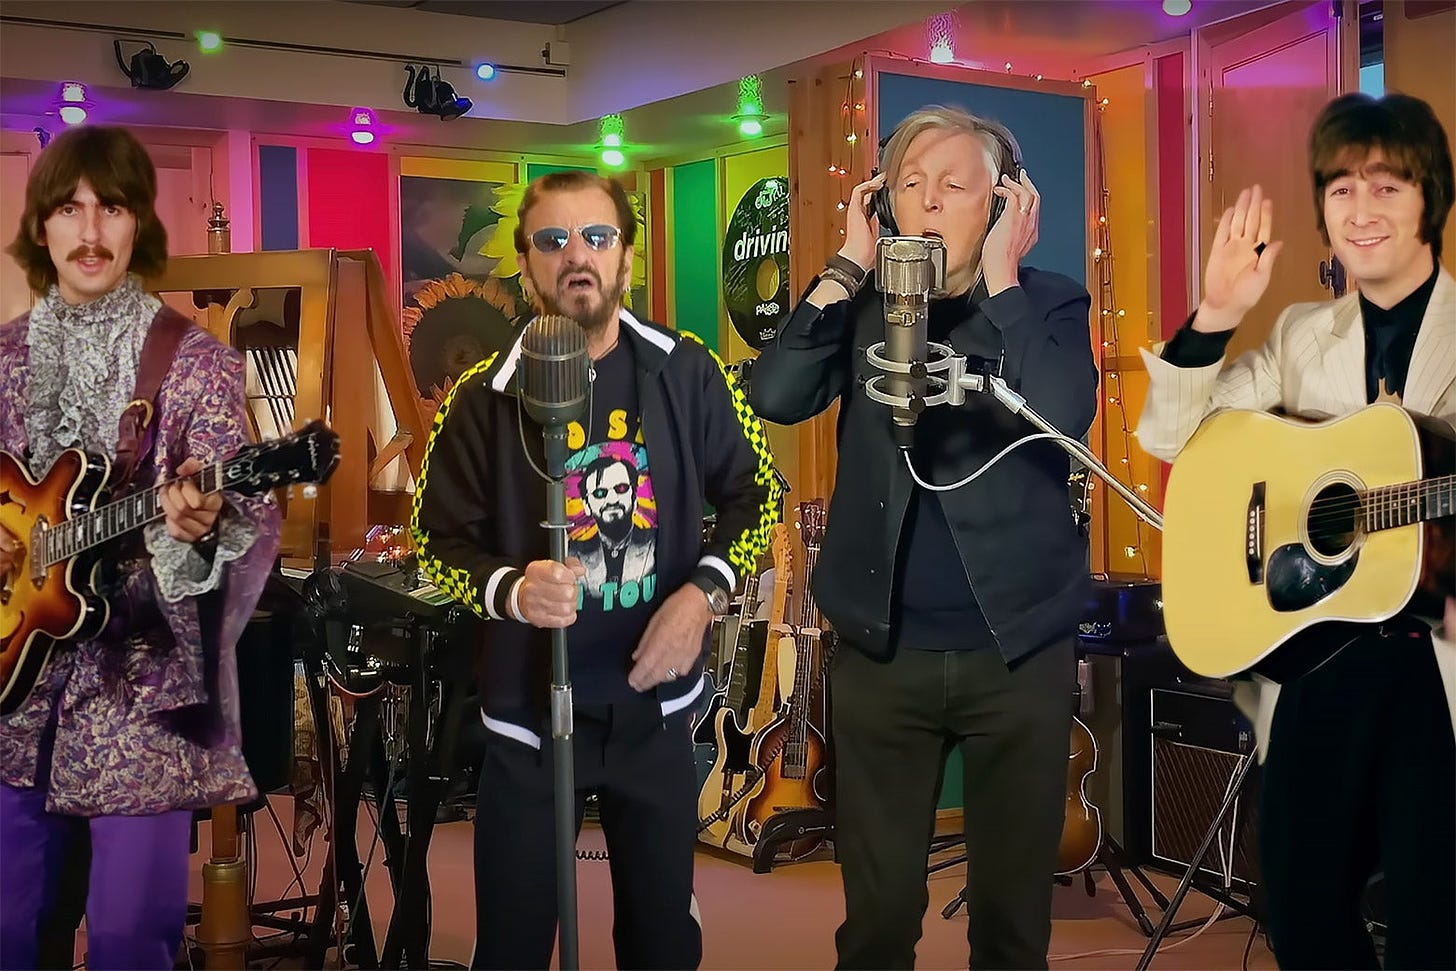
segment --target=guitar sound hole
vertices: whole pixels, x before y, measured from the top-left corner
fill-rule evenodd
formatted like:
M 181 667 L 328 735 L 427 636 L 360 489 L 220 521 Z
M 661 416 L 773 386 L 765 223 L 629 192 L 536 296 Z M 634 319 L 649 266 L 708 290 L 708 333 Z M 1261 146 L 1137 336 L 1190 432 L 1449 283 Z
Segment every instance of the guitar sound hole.
M 1313 550 L 1321 556 L 1334 557 L 1345 551 L 1354 543 L 1356 531 L 1355 526 L 1361 507 L 1360 497 L 1354 488 L 1345 483 L 1335 483 L 1320 491 L 1311 505 L 1308 522 L 1309 541 Z

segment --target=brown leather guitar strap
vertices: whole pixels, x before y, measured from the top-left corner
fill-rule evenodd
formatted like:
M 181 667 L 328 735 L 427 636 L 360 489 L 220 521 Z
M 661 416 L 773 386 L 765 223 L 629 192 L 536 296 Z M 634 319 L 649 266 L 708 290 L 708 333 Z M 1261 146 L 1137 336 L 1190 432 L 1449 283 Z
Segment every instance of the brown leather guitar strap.
M 133 399 L 123 411 L 120 420 L 117 453 L 110 483 L 114 492 L 128 491 L 135 471 L 147 458 L 155 444 L 156 416 L 155 400 L 161 385 L 170 370 L 181 341 L 193 324 L 189 319 L 165 305 L 153 319 L 142 348 Z

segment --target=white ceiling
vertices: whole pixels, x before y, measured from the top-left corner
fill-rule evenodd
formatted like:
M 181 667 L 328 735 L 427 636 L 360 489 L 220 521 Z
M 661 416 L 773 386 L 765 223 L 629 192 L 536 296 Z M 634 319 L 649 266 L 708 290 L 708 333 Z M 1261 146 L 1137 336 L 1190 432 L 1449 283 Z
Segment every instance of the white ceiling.
M 956 52 L 961 63 L 998 68 L 1011 60 L 1019 74 L 1041 73 L 1058 78 L 1075 78 L 1108 54 L 1189 34 L 1191 28 L 1269 4 L 1267 0 L 1194 0 L 1191 15 L 1175 19 L 1163 14 L 1158 0 L 983 0 L 955 8 Z M 343 137 L 347 109 L 336 105 L 193 93 L 184 86 L 164 93 L 125 88 L 113 66 L 105 87 L 92 90 L 105 104 L 107 120 L 124 124 L 251 130 L 256 133 Z M 398 96 L 404 73 L 399 65 L 399 87 L 391 80 L 388 100 L 375 104 L 389 144 L 467 148 L 581 158 L 591 154 L 597 142 L 597 118 L 567 125 L 489 119 L 491 87 L 456 79 L 461 94 L 477 99 L 472 115 L 447 122 L 406 110 Z M 707 154 L 740 141 L 732 118 L 739 92 L 736 79 L 671 97 L 662 97 L 624 110 L 630 163 Z M 830 61 L 868 50 L 894 50 L 915 58 L 926 56 L 925 24 L 919 21 L 797 63 L 768 70 L 762 75 L 767 139 L 787 133 L 787 78 L 815 62 Z M 25 129 L 54 109 L 56 86 L 52 78 L 4 78 L 0 85 L 4 127 Z M 610 26 L 627 8 L 666 12 L 683 4 L 634 1 L 589 16 L 580 24 Z M 655 60 L 626 50 L 617 59 L 617 71 L 652 79 Z M 390 0 L 393 6 L 454 8 L 454 3 L 416 4 L 411 0 Z M 540 0 L 511 7 L 553 6 Z M 717 46 L 694 37 L 694 43 L 705 49 Z M 759 5 L 769 14 L 779 5 L 766 3 Z M 420 18 L 439 18 L 438 12 L 425 11 Z
M 349 2 L 396 8 L 402 8 L 496 20 L 551 25 L 568 24 L 623 3 L 628 0 L 346 0 Z

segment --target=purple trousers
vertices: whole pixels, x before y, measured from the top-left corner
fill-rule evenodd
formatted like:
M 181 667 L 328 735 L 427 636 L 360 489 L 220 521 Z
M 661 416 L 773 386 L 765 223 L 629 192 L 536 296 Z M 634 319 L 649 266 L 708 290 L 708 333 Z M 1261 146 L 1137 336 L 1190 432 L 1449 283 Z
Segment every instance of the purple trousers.
M 186 918 L 191 811 L 179 810 L 148 816 L 105 816 L 88 819 L 92 850 L 86 913 L 87 967 L 92 970 L 166 971 L 174 967 Z M 0 969 L 32 969 L 37 967 L 38 929 L 55 903 L 60 866 L 75 819 L 45 812 L 45 788 L 21 789 L 0 782 L 0 886 L 4 886 L 4 902 L 0 909 Z

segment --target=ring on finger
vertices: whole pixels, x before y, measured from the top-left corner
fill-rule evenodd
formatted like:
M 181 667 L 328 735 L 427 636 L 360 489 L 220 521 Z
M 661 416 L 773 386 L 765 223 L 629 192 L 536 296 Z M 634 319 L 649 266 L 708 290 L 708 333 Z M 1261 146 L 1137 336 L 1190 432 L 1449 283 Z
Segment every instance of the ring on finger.
M 667 667 L 666 673 L 668 680 L 675 680 L 679 677 L 679 673 L 675 667 Z

